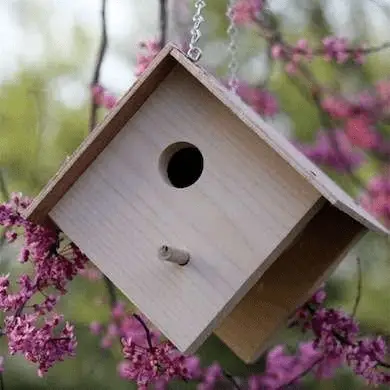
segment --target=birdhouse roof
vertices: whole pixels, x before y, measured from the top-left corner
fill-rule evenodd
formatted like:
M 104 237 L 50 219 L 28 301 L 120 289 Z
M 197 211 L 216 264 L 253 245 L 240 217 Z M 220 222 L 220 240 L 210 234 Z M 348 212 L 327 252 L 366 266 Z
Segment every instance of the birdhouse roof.
M 389 232 L 385 227 L 358 204 L 323 172 L 297 149 L 281 134 L 269 125 L 237 96 L 229 92 L 225 86 L 199 66 L 193 63 L 177 48 L 170 43 L 159 53 L 142 75 L 121 99 L 116 106 L 83 142 L 36 198 L 27 212 L 27 218 L 37 223 L 43 223 L 51 210 L 73 184 L 118 133 L 160 84 L 176 66 L 181 66 L 198 81 L 255 133 L 322 194 L 329 202 L 361 223 L 369 229 L 381 233 L 388 234 Z

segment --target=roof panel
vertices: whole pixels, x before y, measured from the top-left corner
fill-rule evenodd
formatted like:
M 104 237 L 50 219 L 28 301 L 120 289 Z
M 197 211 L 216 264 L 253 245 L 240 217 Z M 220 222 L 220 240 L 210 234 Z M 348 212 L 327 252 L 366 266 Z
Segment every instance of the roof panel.
M 322 171 L 299 151 L 282 135 L 268 124 L 239 98 L 228 91 L 225 86 L 199 66 L 193 63 L 178 49 L 173 45 L 169 43 L 158 55 L 141 77 L 121 100 L 118 105 L 93 132 L 85 140 L 37 197 L 27 212 L 29 219 L 39 223 L 44 221 L 50 211 L 83 172 L 102 151 L 143 103 L 175 66 L 178 62 L 263 140 L 275 150 L 281 157 L 301 174 L 331 203 L 372 230 L 384 234 L 390 234 L 388 230 L 378 221 L 360 206 L 344 191 Z

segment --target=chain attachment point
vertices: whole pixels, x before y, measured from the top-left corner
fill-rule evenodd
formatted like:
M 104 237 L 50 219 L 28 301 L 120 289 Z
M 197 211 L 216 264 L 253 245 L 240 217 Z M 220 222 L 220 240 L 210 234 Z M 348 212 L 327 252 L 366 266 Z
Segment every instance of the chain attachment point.
M 235 12 L 236 0 L 229 0 L 228 7 L 226 14 L 228 18 L 229 22 L 229 26 L 227 30 L 227 34 L 229 37 L 229 43 L 228 50 L 230 57 L 228 66 L 229 72 L 229 77 L 228 84 L 230 91 L 236 95 L 239 84 L 238 75 L 237 77 L 239 66 L 238 67 L 237 48 L 237 38 L 238 32 L 236 24 L 235 16 Z
M 189 44 L 189 48 L 187 52 L 187 56 L 194 62 L 198 62 L 202 55 L 202 50 L 196 45 L 202 35 L 200 30 L 200 26 L 205 20 L 202 14 L 202 10 L 207 6 L 205 0 L 196 0 L 195 5 L 196 10 L 192 20 L 194 23 L 193 27 L 191 30 L 191 40 Z

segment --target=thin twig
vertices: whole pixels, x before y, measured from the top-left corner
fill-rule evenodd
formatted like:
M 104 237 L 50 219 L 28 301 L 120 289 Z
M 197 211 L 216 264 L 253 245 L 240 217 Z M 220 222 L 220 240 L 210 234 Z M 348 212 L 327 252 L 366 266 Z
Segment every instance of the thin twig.
M 358 277 L 357 284 L 357 292 L 355 301 L 354 306 L 352 312 L 352 317 L 355 317 L 357 310 L 361 300 L 362 294 L 362 285 L 363 283 L 362 268 L 360 256 L 356 258 L 357 266 Z
M 0 168 L 0 192 L 2 196 L 5 200 L 9 199 L 9 195 L 10 195 L 6 184 L 3 171 Z
M 97 58 L 95 65 L 91 86 L 92 87 L 98 84 L 99 82 L 102 64 L 106 51 L 108 43 L 107 30 L 106 16 L 107 0 L 102 0 L 101 5 L 101 38 Z M 95 128 L 97 121 L 97 116 L 98 106 L 95 100 L 92 95 L 90 112 L 89 129 L 90 133 Z
M 316 360 L 308 367 L 305 370 L 298 374 L 287 383 L 284 384 L 276 388 L 276 390 L 280 390 L 286 388 L 287 388 L 293 384 L 298 380 L 302 378 L 311 372 L 317 364 L 318 364 L 325 358 L 322 356 Z
M 0 372 L 0 388 L 1 390 L 5 390 L 5 386 L 3 374 L 4 373 Z
M 167 10 L 167 0 L 160 0 L 160 47 L 163 48 L 167 42 L 168 19 Z
M 136 320 L 137 319 L 144 329 L 146 334 L 148 345 L 150 350 L 152 351 L 153 349 L 152 339 L 150 331 L 148 327 L 144 321 L 139 315 L 134 313 L 133 316 Z
M 114 285 L 109 278 L 105 275 L 104 276 L 104 282 L 109 296 L 110 302 L 110 306 L 112 310 L 116 305 L 117 301 L 117 297 L 116 290 Z
M 3 171 L 0 168 L 0 193 L 5 200 L 8 200 L 10 195 L 5 180 Z M 0 248 L 3 246 L 6 240 L 6 229 L 3 229 L 2 233 L 0 236 Z

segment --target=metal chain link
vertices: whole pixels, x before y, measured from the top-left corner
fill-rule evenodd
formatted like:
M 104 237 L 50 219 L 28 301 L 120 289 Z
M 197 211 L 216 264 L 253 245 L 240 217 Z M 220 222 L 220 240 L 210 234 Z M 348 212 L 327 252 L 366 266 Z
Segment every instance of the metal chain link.
M 206 6 L 206 2 L 203 0 L 196 0 L 195 7 L 196 11 L 192 19 L 193 23 L 194 21 L 193 27 L 190 32 L 191 32 L 191 39 L 187 53 L 187 55 L 192 61 L 197 62 L 201 58 L 202 54 L 202 50 L 196 45 L 202 35 L 200 28 L 201 23 L 205 20 L 202 15 L 202 11 Z
M 229 76 L 228 85 L 230 90 L 236 95 L 239 83 L 238 77 L 238 73 L 239 65 L 238 67 L 237 48 L 237 38 L 238 32 L 235 20 L 235 8 L 236 0 L 229 0 L 228 7 L 226 14 L 229 20 L 229 24 L 227 32 L 229 38 L 229 42 L 228 51 L 230 58 L 228 67 L 229 71 Z

